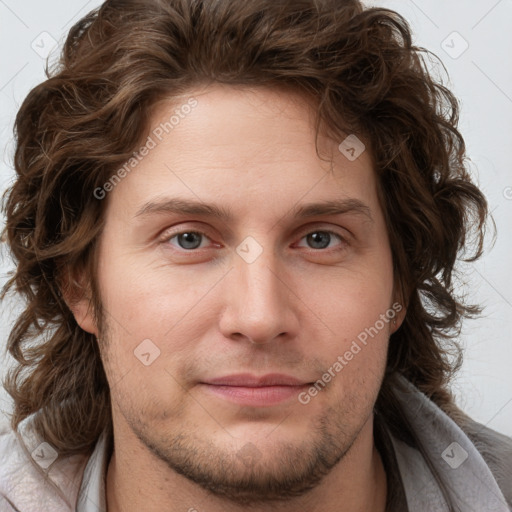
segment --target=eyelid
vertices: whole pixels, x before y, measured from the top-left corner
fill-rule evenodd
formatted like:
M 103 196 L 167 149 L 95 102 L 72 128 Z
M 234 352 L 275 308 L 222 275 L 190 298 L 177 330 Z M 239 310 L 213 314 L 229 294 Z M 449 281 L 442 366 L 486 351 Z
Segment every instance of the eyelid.
M 211 230 L 207 228 L 187 227 L 185 223 L 179 223 L 178 225 L 167 228 L 161 232 L 158 236 L 158 241 L 164 242 L 176 235 L 180 234 L 193 232 L 194 233 L 199 233 L 206 236 L 210 238 L 208 234 Z M 186 226 L 182 228 L 183 224 Z
M 320 249 L 316 249 L 308 247 L 302 247 L 302 249 L 316 253 L 327 253 L 344 250 L 349 245 L 349 241 L 347 236 L 342 235 L 336 231 L 329 229 L 313 228 L 307 230 L 303 232 L 298 236 L 298 240 L 297 245 L 306 235 L 317 232 L 326 233 L 333 235 L 339 239 L 340 245 L 336 247 L 330 248 Z
M 312 223 L 312 225 L 308 225 L 301 228 L 294 237 L 299 237 L 299 241 L 306 235 L 316 232 L 322 232 L 332 234 L 340 238 L 341 242 L 345 244 L 349 244 L 349 240 L 352 235 L 349 231 L 341 227 L 337 230 L 336 230 L 321 223 Z M 178 235 L 186 233 L 196 233 L 204 236 L 212 241 L 212 237 L 209 236 L 208 229 L 189 228 L 183 227 L 181 228 L 178 227 L 174 228 L 170 228 L 166 230 L 158 237 L 158 241 L 163 243 L 166 242 Z M 312 251 L 328 252 L 328 250 L 316 249 L 309 249 Z M 201 249 L 196 249 L 188 251 L 181 249 L 185 252 L 197 252 Z M 345 234 L 339 233 L 342 229 Z
M 316 223 L 312 223 L 304 227 L 299 230 L 297 236 L 303 236 L 310 233 L 315 232 L 325 232 L 335 234 L 344 240 L 351 237 L 352 235 L 350 231 L 340 226 L 335 227 L 331 224 L 327 225 L 324 223 L 318 222 Z
M 178 228 L 173 231 L 171 230 L 165 230 L 162 235 L 158 237 L 158 243 L 166 243 L 170 245 L 170 240 L 181 234 L 188 233 L 195 233 L 201 235 L 209 240 L 213 242 L 212 238 L 208 235 L 207 230 L 197 229 L 180 229 Z M 173 246 L 174 250 L 179 251 L 192 253 L 207 249 L 208 248 L 201 248 L 190 250 L 182 249 Z M 219 244 L 215 243 L 213 244 L 219 246 Z

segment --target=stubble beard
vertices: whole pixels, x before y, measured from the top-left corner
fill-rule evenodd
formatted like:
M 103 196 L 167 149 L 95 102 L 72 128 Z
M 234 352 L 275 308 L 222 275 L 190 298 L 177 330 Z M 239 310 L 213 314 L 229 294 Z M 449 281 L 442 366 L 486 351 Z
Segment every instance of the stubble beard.
M 135 435 L 154 455 L 171 469 L 215 496 L 240 505 L 258 505 L 287 500 L 303 496 L 316 487 L 322 480 L 343 458 L 350 449 L 359 432 L 354 433 L 351 437 L 347 436 L 345 427 L 327 418 L 336 418 L 336 413 L 331 410 L 316 421 L 308 438 L 298 445 L 285 442 L 278 443 L 272 453 L 261 453 L 255 445 L 248 443 L 237 453 L 229 453 L 213 443 L 187 432 L 184 427 L 181 433 L 170 436 L 156 435 L 139 422 L 128 421 L 130 427 Z

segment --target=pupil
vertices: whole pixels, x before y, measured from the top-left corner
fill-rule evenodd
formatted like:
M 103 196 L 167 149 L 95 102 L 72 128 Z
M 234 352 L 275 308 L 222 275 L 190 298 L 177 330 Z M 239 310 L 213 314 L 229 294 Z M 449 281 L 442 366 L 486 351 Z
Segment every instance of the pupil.
M 192 249 L 197 248 L 200 244 L 200 239 L 197 233 L 190 232 L 179 235 L 180 244 L 186 249 Z M 315 232 L 315 233 L 308 235 L 309 242 L 317 248 L 324 248 L 329 245 L 330 235 L 324 232 Z M 319 243 L 320 247 L 317 247 Z
M 199 234 L 190 232 L 191 233 L 184 233 L 180 235 L 179 236 L 180 246 L 181 244 L 183 248 L 188 249 L 193 249 L 197 248 L 200 244 L 200 240 L 198 235 Z M 194 240 L 195 237 L 195 242 Z
M 322 232 L 318 232 L 308 235 L 308 236 L 313 245 L 319 242 L 320 242 L 321 247 L 314 247 L 317 248 L 324 248 L 328 246 L 329 244 L 329 240 L 330 236 L 328 233 Z M 325 243 L 322 243 L 322 237 L 323 239 Z

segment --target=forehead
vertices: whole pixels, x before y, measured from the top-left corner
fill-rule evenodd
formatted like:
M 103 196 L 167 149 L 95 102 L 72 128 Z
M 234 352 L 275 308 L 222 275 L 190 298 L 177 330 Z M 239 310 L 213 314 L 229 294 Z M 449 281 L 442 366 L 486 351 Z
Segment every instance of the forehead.
M 151 126 L 150 135 L 157 139 L 158 145 L 172 145 L 173 139 L 179 144 L 177 137 L 201 137 L 184 146 L 180 146 L 180 151 L 196 153 L 198 149 L 215 146 L 219 153 L 224 148 L 227 154 L 237 158 L 244 152 L 253 149 L 258 151 L 257 155 L 259 160 L 277 151 L 281 153 L 291 147 L 297 155 L 304 149 L 311 149 L 315 144 L 317 103 L 312 98 L 289 87 L 280 86 L 276 88 L 267 87 L 231 86 L 220 84 L 214 84 L 206 87 L 194 89 L 171 100 L 163 100 L 153 105 L 151 112 Z M 317 141 L 320 151 L 328 160 L 332 155 L 333 150 L 348 134 L 327 137 L 325 124 L 321 122 L 319 126 L 320 135 Z
M 123 207 L 136 216 L 151 197 L 161 197 L 169 193 L 193 199 L 197 202 L 215 200 L 222 203 L 238 203 L 241 207 L 245 206 L 275 209 L 297 206 L 301 201 L 312 203 L 319 199 L 353 199 L 370 203 L 374 200 L 375 178 L 370 154 L 353 135 L 343 142 L 348 134 L 340 135 L 339 139 L 328 137 L 322 129 L 318 138 L 319 159 L 315 145 L 315 108 L 309 99 L 299 93 L 280 89 L 216 86 L 191 91 L 171 101 L 161 101 L 153 107 L 149 129 L 144 140 L 149 150 L 141 151 L 135 166 L 115 189 L 110 199 L 115 203 L 122 201 Z

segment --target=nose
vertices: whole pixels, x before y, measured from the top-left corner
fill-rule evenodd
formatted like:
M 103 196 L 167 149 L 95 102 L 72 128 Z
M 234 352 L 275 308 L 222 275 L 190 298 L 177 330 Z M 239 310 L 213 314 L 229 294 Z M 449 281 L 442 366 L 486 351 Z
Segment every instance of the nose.
M 289 273 L 285 271 L 281 265 L 277 265 L 273 256 L 267 256 L 265 250 L 254 262 L 248 263 L 235 254 L 233 269 L 228 275 L 224 281 L 223 295 L 225 302 L 220 321 L 220 329 L 226 338 L 237 340 L 247 340 L 254 344 L 266 344 L 279 338 L 283 339 L 296 336 L 298 327 L 298 317 L 296 308 L 299 301 L 291 283 Z

